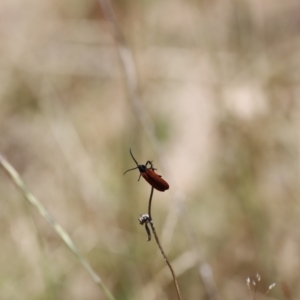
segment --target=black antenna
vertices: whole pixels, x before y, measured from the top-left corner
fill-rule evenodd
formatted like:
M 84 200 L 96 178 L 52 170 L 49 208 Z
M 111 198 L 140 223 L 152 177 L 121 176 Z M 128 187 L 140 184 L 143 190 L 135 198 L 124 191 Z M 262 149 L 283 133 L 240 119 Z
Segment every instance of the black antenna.
M 137 167 L 129 169 L 126 171 L 125 171 L 123 175 L 124 175 L 129 171 L 134 170 L 139 168 Z
M 138 163 L 134 157 L 131 151 L 131 147 L 130 149 L 130 154 L 133 159 L 135 162 L 137 166 L 137 167 L 129 169 L 130 170 L 125 171 L 123 175 L 124 175 L 129 171 L 137 169 L 141 170 L 140 169 L 139 164 Z M 141 172 L 138 180 L 139 182 L 141 175 Z
M 131 156 L 135 162 L 138 167 L 139 165 L 133 155 L 131 151 L 131 147 L 130 149 L 130 152 Z

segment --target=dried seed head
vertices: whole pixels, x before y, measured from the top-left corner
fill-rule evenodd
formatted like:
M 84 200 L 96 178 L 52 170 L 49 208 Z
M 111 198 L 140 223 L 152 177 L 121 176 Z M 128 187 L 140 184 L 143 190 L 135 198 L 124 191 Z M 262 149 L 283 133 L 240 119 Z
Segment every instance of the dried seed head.
M 273 289 L 276 285 L 276 283 L 272 283 L 269 287 L 268 289 L 270 290 Z
M 250 284 L 250 279 L 249 276 L 246 280 L 246 282 L 249 288 Z
M 149 222 L 149 215 L 147 214 L 143 214 L 139 216 L 141 217 L 138 219 L 140 224 L 143 225 L 148 222 Z

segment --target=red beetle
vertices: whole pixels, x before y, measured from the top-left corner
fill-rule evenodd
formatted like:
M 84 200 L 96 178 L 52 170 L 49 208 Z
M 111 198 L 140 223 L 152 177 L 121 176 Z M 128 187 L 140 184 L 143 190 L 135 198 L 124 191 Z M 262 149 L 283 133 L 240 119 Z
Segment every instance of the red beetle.
M 168 189 L 169 189 L 169 185 L 165 180 L 161 178 L 161 176 L 155 173 L 155 170 L 151 161 L 147 161 L 145 165 L 139 165 L 133 155 L 130 148 L 130 153 L 137 166 L 137 167 L 128 170 L 124 172 L 124 176 L 128 171 L 139 169 L 140 173 L 138 180 L 139 181 L 141 176 L 154 188 L 159 191 L 163 192 Z M 150 168 L 147 168 L 148 163 L 150 166 Z

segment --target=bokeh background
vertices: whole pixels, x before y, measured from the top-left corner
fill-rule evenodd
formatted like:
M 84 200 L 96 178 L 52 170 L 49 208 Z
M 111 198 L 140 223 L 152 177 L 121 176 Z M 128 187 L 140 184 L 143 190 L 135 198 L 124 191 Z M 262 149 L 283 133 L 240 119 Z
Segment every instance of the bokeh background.
M 137 182 L 138 170 L 122 176 L 124 171 L 135 166 L 129 154 L 130 147 L 140 164 L 152 159 L 158 171 L 170 184 L 170 190 L 163 193 L 155 192 L 152 213 L 161 242 L 175 269 L 183 299 L 252 299 L 246 282 L 247 276 L 257 281 L 256 274 L 260 274 L 261 280 L 256 286 L 258 296 L 280 299 L 299 298 L 300 260 L 299 152 L 300 142 L 300 14 L 300 1 L 216 0 L 112 1 L 116 18 L 134 60 L 138 82 L 138 98 L 133 99 L 123 65 L 113 27 L 105 17 L 100 2 L 75 0 L 2 0 L 0 8 L 0 151 L 18 170 L 32 192 L 63 227 L 117 299 L 177 299 L 171 276 L 154 241 L 146 242 L 146 233 L 137 220 L 140 214 L 146 213 L 150 188 L 144 180 Z M 0 299 L 106 299 L 103 293 L 44 219 L 24 199 L 4 172 L 0 170 L 0 222 L 1 240 L 0 263 Z M 263 296 L 273 282 L 278 284 L 267 296 Z

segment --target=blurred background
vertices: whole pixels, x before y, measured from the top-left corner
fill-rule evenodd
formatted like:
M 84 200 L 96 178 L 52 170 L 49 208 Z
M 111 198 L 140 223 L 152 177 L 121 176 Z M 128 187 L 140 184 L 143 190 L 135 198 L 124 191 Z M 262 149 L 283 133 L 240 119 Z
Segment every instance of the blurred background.
M 147 212 L 150 187 L 143 179 L 137 182 L 139 171 L 133 171 L 123 176 L 123 171 L 136 166 L 128 153 L 130 147 L 140 165 L 151 159 L 158 171 L 170 184 L 170 191 L 154 193 L 152 214 L 162 244 L 175 269 L 183 299 L 252 299 L 246 281 L 247 277 L 257 281 L 256 274 L 260 273 L 261 281 L 256 285 L 257 296 L 284 299 L 299 298 L 300 262 L 300 187 L 299 183 L 300 113 L 300 2 L 294 0 L 280 1 L 236 0 L 214 1 L 177 0 L 145 1 L 124 0 L 112 2 L 116 17 L 134 61 L 137 75 L 126 73 L 120 40 L 103 9 L 106 1 L 56 0 L 41 1 L 2 0 L 0 7 L 0 151 L 20 173 L 30 189 L 68 233 L 94 269 L 117 299 L 176 299 L 175 289 L 169 272 L 154 240 L 147 242 L 145 229 L 137 223 L 139 215 Z M 1 240 L 0 263 L 0 299 L 107 299 L 103 293 L 45 220 L 26 201 L 1 169 L 0 174 L 0 222 Z M 274 281 L 277 285 L 267 296 L 263 296 Z M 130 81 L 139 81 L 137 90 L 131 89 Z

